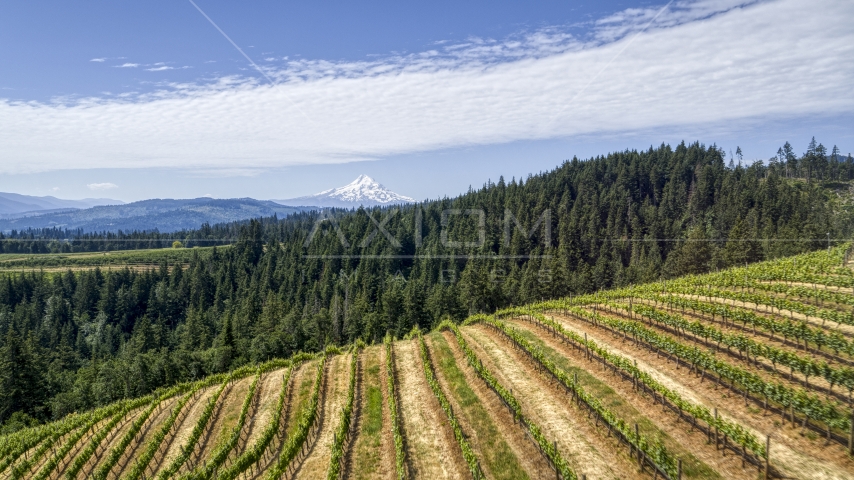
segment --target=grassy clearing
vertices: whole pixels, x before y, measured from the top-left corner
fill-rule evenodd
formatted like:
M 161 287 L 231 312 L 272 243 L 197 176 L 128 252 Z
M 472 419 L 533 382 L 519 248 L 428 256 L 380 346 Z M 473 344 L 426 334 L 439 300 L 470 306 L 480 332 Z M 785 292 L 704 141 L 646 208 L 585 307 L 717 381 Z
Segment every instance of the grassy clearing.
M 456 363 L 449 345 L 441 333 L 434 333 L 427 336 L 433 349 L 435 363 L 440 374 L 447 382 L 450 387 L 450 395 L 461 410 L 459 414 L 465 422 L 473 431 L 482 465 L 486 472 L 491 478 L 506 479 L 516 479 L 529 478 L 527 474 L 499 431 L 497 426 L 483 406 L 476 394 L 468 384 L 467 379 Z

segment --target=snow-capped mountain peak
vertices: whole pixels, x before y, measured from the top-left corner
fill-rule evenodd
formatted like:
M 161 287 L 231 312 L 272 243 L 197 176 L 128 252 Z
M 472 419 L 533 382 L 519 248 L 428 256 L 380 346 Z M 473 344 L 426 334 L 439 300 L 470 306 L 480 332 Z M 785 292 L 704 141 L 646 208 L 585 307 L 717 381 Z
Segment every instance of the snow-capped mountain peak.
M 371 206 L 407 203 L 415 202 L 412 198 L 393 192 L 367 175 L 362 174 L 349 184 L 344 186 L 323 191 L 318 194 L 284 200 L 274 200 L 278 203 L 296 206 L 319 206 L 324 207 L 329 206 L 340 207 Z

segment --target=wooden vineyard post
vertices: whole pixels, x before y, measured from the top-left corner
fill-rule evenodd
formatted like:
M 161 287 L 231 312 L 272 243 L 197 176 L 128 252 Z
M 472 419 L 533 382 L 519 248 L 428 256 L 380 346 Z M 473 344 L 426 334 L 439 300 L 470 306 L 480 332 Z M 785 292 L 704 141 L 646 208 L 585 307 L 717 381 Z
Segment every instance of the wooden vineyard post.
M 718 429 L 718 414 L 716 406 L 714 409 L 715 427 L 715 447 L 717 451 L 718 445 L 718 436 L 719 438 Z
M 587 333 L 585 332 L 584 336 L 585 340 L 586 356 L 587 357 L 586 360 L 590 361 L 589 346 L 587 339 Z
M 633 375 L 635 387 L 636 391 L 639 387 L 639 382 L 637 364 L 637 360 L 634 360 L 634 368 Z
M 557 465 L 558 464 L 555 464 L 556 480 L 561 480 L 560 477 L 560 471 Z M 557 451 L 557 443 L 555 439 L 553 442 L 553 446 L 556 453 Z
M 682 474 L 682 460 L 680 459 L 678 459 L 677 466 L 677 480 L 681 480 Z

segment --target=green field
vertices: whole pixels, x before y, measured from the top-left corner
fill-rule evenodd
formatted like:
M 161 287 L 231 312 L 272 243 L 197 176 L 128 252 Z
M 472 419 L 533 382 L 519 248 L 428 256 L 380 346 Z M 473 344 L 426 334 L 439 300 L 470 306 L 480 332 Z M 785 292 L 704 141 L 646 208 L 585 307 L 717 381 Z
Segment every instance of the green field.
M 202 258 L 210 256 L 215 247 L 195 247 L 196 248 L 174 248 L 134 250 L 107 252 L 92 252 L 61 254 L 0 254 L 0 271 L 60 270 L 69 269 L 88 269 L 98 267 L 140 267 L 157 266 L 165 262 L 170 265 L 188 263 L 195 254 Z M 220 249 L 229 247 L 216 247 Z

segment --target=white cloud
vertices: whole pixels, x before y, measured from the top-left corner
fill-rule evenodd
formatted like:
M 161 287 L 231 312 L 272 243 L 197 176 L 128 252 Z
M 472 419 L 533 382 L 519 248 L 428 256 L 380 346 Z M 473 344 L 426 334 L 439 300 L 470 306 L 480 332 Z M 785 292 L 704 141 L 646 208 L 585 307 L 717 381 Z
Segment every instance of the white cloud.
M 256 177 L 266 172 L 263 168 L 245 168 L 219 167 L 217 168 L 198 168 L 186 173 L 186 176 L 190 178 L 222 178 L 245 177 Z
M 124 64 L 114 66 L 117 68 L 135 68 L 139 66 L 141 64 L 137 63 L 124 63 Z
M 89 61 L 91 62 L 102 62 L 106 61 L 106 58 L 94 58 Z
M 159 71 L 172 70 L 175 68 L 170 66 L 161 65 L 156 67 L 145 69 L 148 71 L 153 71 L 151 72 Z
M 624 10 L 598 20 L 594 22 L 597 27 L 594 36 L 599 41 L 612 41 L 629 34 L 639 32 L 654 19 L 654 25 L 658 28 L 670 27 L 702 19 L 708 19 L 714 16 L 762 2 L 771 3 L 766 0 L 709 0 L 697 1 L 684 0 L 671 2 L 666 9 L 662 10 L 662 6 L 641 8 L 632 8 Z
M 60 190 L 60 188 L 58 187 L 53 187 L 51 190 L 55 192 Z
M 90 183 L 92 184 L 87 184 L 87 188 L 94 191 L 109 190 L 118 188 L 117 184 L 109 183 Z
M 463 43 L 435 45 L 433 50 L 360 62 L 288 60 L 283 68 L 262 67 L 278 84 L 274 86 L 257 77 L 225 76 L 207 84 L 174 83 L 154 93 L 83 99 L 72 104 L 0 101 L 0 158 L 15 159 L 0 163 L 0 173 L 77 168 L 183 167 L 208 171 L 351 161 L 444 148 L 595 134 L 600 135 L 678 126 L 704 129 L 774 119 L 854 113 L 854 33 L 849 20 L 854 17 L 854 3 L 831 0 L 775 0 L 738 7 L 736 0 L 703 0 L 695 2 L 675 2 L 642 35 L 635 37 L 660 8 L 629 10 L 595 22 L 591 35 L 579 38 L 560 28 L 546 28 L 499 40 L 472 38 Z

